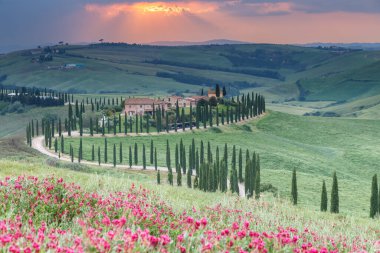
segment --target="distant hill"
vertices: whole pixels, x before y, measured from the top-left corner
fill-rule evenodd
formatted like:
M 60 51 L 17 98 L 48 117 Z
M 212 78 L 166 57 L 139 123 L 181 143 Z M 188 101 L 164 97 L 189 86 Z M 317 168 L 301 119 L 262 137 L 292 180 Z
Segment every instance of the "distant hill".
M 183 46 L 202 45 L 216 45 L 243 44 L 250 44 L 249 42 L 245 42 L 232 40 L 222 39 L 214 39 L 216 40 L 211 40 L 200 42 L 179 41 L 159 41 L 148 43 L 148 45 L 167 46 Z
M 211 42 L 206 45 L 180 46 L 158 46 L 117 43 L 107 43 L 87 45 L 74 45 L 45 48 L 52 54 L 52 62 L 42 49 L 23 50 L 0 56 L 0 84 L 9 85 L 45 87 L 72 92 L 83 93 L 120 93 L 161 96 L 167 94 L 199 94 L 202 88 L 206 90 L 217 83 L 226 86 L 229 95 L 235 95 L 242 91 L 257 91 L 266 95 L 268 101 L 279 103 L 290 101 L 298 101 L 305 104 L 315 101 L 327 101 L 331 104 L 339 103 L 340 106 L 335 108 L 346 115 L 351 115 L 341 106 L 347 104 L 352 108 L 370 110 L 371 106 L 377 106 L 377 102 L 364 98 L 380 96 L 380 51 L 354 50 L 349 48 L 333 47 L 325 47 L 317 48 L 300 46 L 261 44 L 227 44 L 217 45 Z M 39 61 L 40 56 L 47 61 Z M 322 110 L 328 111 L 329 107 Z
M 301 46 L 314 47 L 338 47 L 354 49 L 367 50 L 380 50 L 380 43 L 310 43 L 308 44 L 304 44 Z

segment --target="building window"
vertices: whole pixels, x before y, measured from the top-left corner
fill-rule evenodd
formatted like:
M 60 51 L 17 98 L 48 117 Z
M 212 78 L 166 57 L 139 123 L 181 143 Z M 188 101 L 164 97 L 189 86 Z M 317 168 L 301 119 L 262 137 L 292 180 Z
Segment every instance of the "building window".
M 142 108 L 142 105 L 140 105 L 140 108 Z

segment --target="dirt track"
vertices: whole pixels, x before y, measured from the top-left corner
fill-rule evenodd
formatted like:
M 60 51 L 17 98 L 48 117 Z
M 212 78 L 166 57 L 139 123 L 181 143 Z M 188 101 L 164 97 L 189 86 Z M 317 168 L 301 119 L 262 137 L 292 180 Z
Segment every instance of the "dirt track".
M 65 154 L 58 155 L 47 148 L 44 144 L 44 136 L 38 136 L 32 139 L 32 148 L 33 148 L 43 154 L 53 158 L 59 159 L 63 161 L 71 162 L 71 157 Z M 151 135 L 152 136 L 156 135 L 169 134 L 177 134 L 191 131 L 190 128 L 186 128 L 185 131 L 178 129 L 177 132 L 174 130 L 167 132 L 156 133 L 158 132 L 150 133 L 138 133 L 140 134 L 132 133 L 128 133 L 127 137 L 128 136 L 147 136 Z M 137 165 L 133 165 L 131 168 L 127 165 L 116 165 L 117 168 L 127 169 L 134 170 L 143 170 L 143 166 Z M 95 166 L 99 166 L 98 162 L 94 162 L 83 160 L 81 160 L 80 164 L 83 164 Z M 245 196 L 244 184 L 239 183 L 239 196 Z M 105 134 L 104 137 L 116 137 L 114 136 L 123 137 L 127 136 L 123 133 L 117 133 L 116 135 L 112 134 Z M 70 136 L 78 138 L 80 135 L 78 131 L 72 131 Z M 247 121 L 254 120 L 263 116 L 258 116 L 260 117 L 250 118 L 250 119 L 238 122 L 237 124 L 241 124 Z M 100 166 L 110 168 L 114 167 L 113 164 L 106 164 L 102 163 Z M 155 166 L 146 166 L 146 170 L 155 170 Z M 167 167 L 157 167 L 161 171 L 168 171 Z M 195 131 L 206 130 L 210 128 L 199 128 Z M 102 137 L 102 134 L 94 134 L 94 137 Z M 90 137 L 90 134 L 83 134 L 83 137 Z M 64 132 L 62 136 L 68 136 L 68 132 Z M 78 163 L 78 159 L 74 159 L 74 163 Z M 172 173 L 175 173 L 174 169 Z

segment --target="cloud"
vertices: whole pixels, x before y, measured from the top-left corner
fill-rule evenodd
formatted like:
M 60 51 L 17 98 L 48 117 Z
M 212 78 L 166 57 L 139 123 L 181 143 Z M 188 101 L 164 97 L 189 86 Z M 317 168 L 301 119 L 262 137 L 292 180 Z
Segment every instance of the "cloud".
M 137 14 L 143 15 L 144 14 L 152 14 L 175 15 L 180 15 L 186 13 L 197 14 L 201 14 L 217 10 L 217 4 L 209 2 L 133 2 L 131 3 L 125 2 L 123 3 L 101 4 L 94 3 L 85 5 L 85 10 L 88 12 L 92 12 L 96 13 L 105 18 L 113 18 L 120 15 Z
M 0 0 L 0 30 L 2 34 L 0 41 L 0 46 L 21 44 L 35 46 L 46 43 L 62 41 L 76 43 L 98 41 L 99 37 L 109 41 L 142 43 L 160 40 L 183 40 L 196 41 L 223 38 L 256 42 L 289 43 L 297 43 L 319 41 L 349 42 L 356 41 L 371 42 L 380 41 L 380 34 L 377 30 L 380 23 L 380 0 L 224 0 L 182 0 L 178 1 L 172 0 L 40 0 L 36 1 L 26 0 Z

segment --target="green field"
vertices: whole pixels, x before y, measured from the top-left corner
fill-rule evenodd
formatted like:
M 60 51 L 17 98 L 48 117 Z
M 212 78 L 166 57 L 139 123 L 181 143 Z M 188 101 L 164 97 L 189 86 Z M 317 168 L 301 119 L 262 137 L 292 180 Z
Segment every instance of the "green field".
M 378 120 L 368 120 L 296 116 L 277 112 L 271 112 L 262 119 L 253 121 L 242 125 L 234 125 L 221 127 L 221 132 L 213 129 L 170 135 L 130 137 L 117 137 L 107 138 L 108 144 L 108 160 L 112 163 L 112 147 L 114 143 L 118 145 L 122 141 L 124 154 L 124 163 L 128 165 L 128 147 L 138 143 L 139 149 L 139 159 L 141 164 L 142 142 L 146 146 L 148 162 L 149 154 L 150 140 L 153 140 L 158 152 L 158 164 L 165 167 L 165 160 L 166 141 L 169 137 L 173 162 L 175 145 L 182 139 L 187 149 L 194 137 L 197 147 L 202 139 L 207 151 L 207 142 L 210 141 L 214 153 L 218 145 L 222 155 L 225 142 L 229 147 L 230 156 L 233 145 L 244 150 L 243 155 L 246 149 L 258 152 L 261 158 L 262 178 L 263 183 L 269 183 L 278 188 L 281 197 L 289 198 L 290 192 L 291 171 L 295 168 L 298 172 L 299 194 L 299 204 L 315 210 L 319 209 L 320 190 L 322 185 L 322 180 L 326 180 L 329 189 L 331 186 L 331 177 L 334 170 L 338 174 L 341 198 L 341 212 L 353 214 L 364 217 L 368 216 L 371 177 L 378 172 L 378 158 L 380 154 L 380 149 L 377 140 L 380 136 L 380 125 Z M 103 153 L 104 147 L 104 138 L 85 138 L 83 141 L 84 159 L 91 160 L 91 145 L 100 146 Z M 65 138 L 66 152 L 70 144 L 78 151 L 79 138 Z
M 364 51 L 332 50 L 291 46 L 262 44 L 176 47 L 169 47 L 130 45 L 115 45 L 100 44 L 87 46 L 65 46 L 66 54 L 53 55 L 53 62 L 31 63 L 30 49 L 0 56 L 0 76 L 7 76 L 1 83 L 9 85 L 45 87 L 61 90 L 83 93 L 121 93 L 131 96 L 138 95 L 161 96 L 174 93 L 191 94 L 198 93 L 202 87 L 206 89 L 211 85 L 218 83 L 225 85 L 231 94 L 236 94 L 237 90 L 246 91 L 254 90 L 265 95 L 268 101 L 273 101 L 281 104 L 290 100 L 301 101 L 300 106 L 309 108 L 313 111 L 333 111 L 342 116 L 357 116 L 362 113 L 352 114 L 352 103 L 356 103 L 359 111 L 376 106 L 376 102 L 366 101 L 366 97 L 374 97 L 380 95 L 380 76 L 378 70 L 380 62 L 380 51 Z M 73 70 L 51 69 L 69 63 L 82 63 L 85 67 Z M 330 103 L 317 109 L 302 101 L 329 101 Z M 379 116 L 375 113 L 363 112 L 365 118 Z M 338 102 L 343 107 L 348 108 L 337 108 L 333 105 Z

